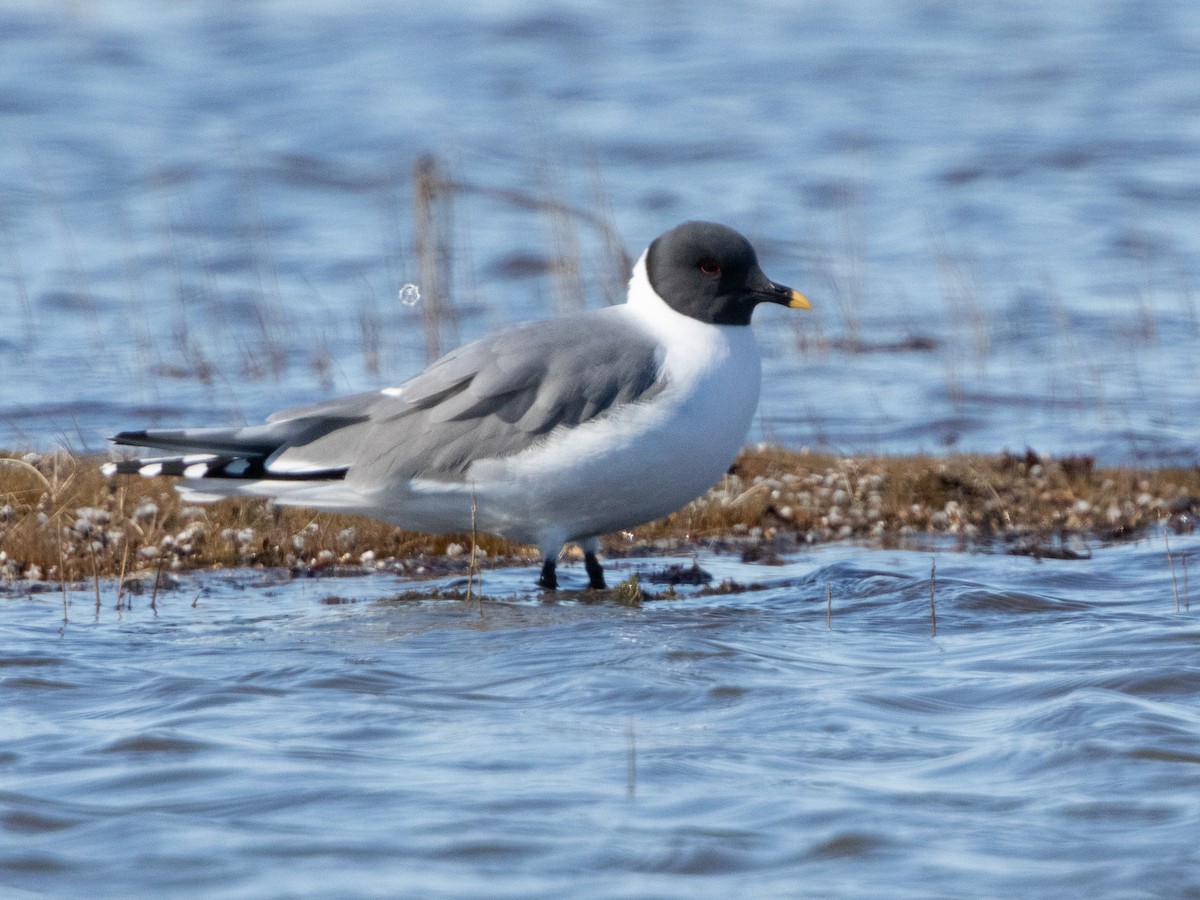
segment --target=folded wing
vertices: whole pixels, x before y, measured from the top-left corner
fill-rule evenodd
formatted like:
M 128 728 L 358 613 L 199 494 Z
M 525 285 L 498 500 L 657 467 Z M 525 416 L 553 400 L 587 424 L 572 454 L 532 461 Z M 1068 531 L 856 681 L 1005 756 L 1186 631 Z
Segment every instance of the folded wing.
M 134 471 L 140 465 L 160 466 L 150 474 L 181 474 L 188 478 L 341 479 L 373 485 L 414 478 L 460 480 L 475 460 L 508 457 L 542 440 L 557 428 L 575 426 L 627 404 L 650 398 L 664 388 L 657 345 L 612 308 L 556 320 L 522 323 L 451 352 L 399 387 L 275 413 L 263 426 L 124 432 L 112 439 L 117 443 L 150 447 L 182 455 L 115 464 L 115 472 Z

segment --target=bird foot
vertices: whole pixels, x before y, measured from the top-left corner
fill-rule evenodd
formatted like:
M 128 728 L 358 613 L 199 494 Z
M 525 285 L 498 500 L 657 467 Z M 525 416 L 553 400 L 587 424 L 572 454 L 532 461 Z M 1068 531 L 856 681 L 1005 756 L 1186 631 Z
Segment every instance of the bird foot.
M 547 559 L 544 562 L 538 582 L 538 586 L 546 590 L 553 591 L 557 589 L 558 584 L 556 572 L 556 565 L 554 559 Z
M 596 555 L 590 552 L 585 552 L 585 568 L 589 578 L 589 588 L 599 590 L 603 590 L 607 588 L 604 577 L 603 569 Z

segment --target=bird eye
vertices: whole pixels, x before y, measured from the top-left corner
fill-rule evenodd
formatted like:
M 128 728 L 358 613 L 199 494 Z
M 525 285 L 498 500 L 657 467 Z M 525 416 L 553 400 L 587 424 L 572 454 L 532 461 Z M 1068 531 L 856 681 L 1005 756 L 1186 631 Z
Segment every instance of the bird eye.
M 721 274 L 721 269 L 719 263 L 714 259 L 705 257 L 698 262 L 698 268 L 703 275 L 710 277 L 714 277 Z

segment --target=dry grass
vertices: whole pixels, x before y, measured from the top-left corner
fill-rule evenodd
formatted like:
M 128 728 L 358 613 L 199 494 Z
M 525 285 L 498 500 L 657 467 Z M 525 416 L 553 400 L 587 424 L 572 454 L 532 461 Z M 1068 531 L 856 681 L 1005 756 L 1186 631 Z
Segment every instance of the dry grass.
M 607 539 L 605 549 L 611 555 L 692 545 L 735 546 L 751 556 L 826 541 L 852 539 L 899 547 L 932 536 L 954 536 L 963 545 L 1050 556 L 1082 555 L 1068 546 L 1070 539 L 1116 540 L 1138 536 L 1152 526 L 1166 525 L 1178 531 L 1193 529 L 1200 514 L 1200 469 L 1097 468 L 1089 458 L 1050 459 L 1027 454 L 847 458 L 769 448 L 744 451 L 727 477 L 703 497 L 662 520 Z M 0 578 L 71 582 L 188 569 L 246 566 L 286 567 L 309 574 L 340 567 L 381 568 L 410 575 L 468 570 L 472 536 L 428 536 L 362 518 L 273 507 L 266 502 L 233 500 L 205 506 L 184 505 L 169 479 L 107 478 L 99 471 L 101 459 L 60 454 L 0 455 Z M 477 536 L 476 557 L 485 564 L 535 561 L 537 551 L 486 535 Z
M 471 547 L 470 537 L 436 537 L 404 531 L 373 520 L 276 507 L 261 501 L 227 501 L 210 505 L 186 505 L 173 489 L 171 479 L 126 477 L 109 479 L 100 472 L 101 459 L 60 454 L 0 455 L 0 577 L 69 582 L 136 572 L 241 566 L 287 567 L 315 571 L 340 565 L 374 566 L 377 562 L 409 574 L 423 574 L 422 569 L 466 566 Z M 476 551 L 479 558 L 525 556 L 519 544 L 480 534 Z
M 977 545 L 1001 540 L 1017 551 L 1054 553 L 1052 543 L 1072 536 L 1112 541 L 1137 535 L 1159 522 L 1190 530 L 1200 509 L 1200 468 L 1098 468 L 1087 456 L 1052 459 L 1030 453 L 990 455 L 844 457 L 767 448 L 742 453 L 728 477 L 707 495 L 665 519 L 640 530 L 649 539 L 685 533 L 695 538 L 759 532 L 768 539 L 784 532 L 810 544 L 838 539 L 874 539 L 891 546 L 920 535 L 953 535 Z

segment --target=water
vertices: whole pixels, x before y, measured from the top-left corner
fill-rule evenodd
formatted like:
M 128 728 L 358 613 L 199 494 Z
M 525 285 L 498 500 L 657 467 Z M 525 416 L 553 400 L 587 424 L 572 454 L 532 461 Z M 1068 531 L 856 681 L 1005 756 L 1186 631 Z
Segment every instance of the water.
M 1104 461 L 1197 462 L 1200 443 L 1196 290 L 1200 261 L 1200 5 L 1179 0 L 952 4 L 925 1 L 779 4 L 648 3 L 267 3 L 4 3 L 0 21 L 0 447 L 99 449 L 120 428 L 259 420 L 274 409 L 397 382 L 423 366 L 430 287 L 415 264 L 412 167 L 427 153 L 471 188 L 453 198 L 451 279 L 457 316 L 435 335 L 443 349 L 506 322 L 568 310 L 578 299 L 553 258 L 578 256 L 587 305 L 607 303 L 614 278 L 601 235 L 583 219 L 522 204 L 541 197 L 609 217 L 629 252 L 689 216 L 727 221 L 754 239 L 768 273 L 814 299 L 811 315 L 764 309 L 755 326 L 767 355 L 763 402 L 751 438 L 846 452 L 964 449 L 1094 453 Z M 0 893 L 7 897 L 736 896 L 1200 896 L 1197 628 L 1186 573 L 1200 571 L 1198 540 L 1172 537 L 1173 568 L 1161 536 L 1070 562 L 937 553 L 936 637 L 931 635 L 928 554 L 827 546 L 769 568 L 703 555 L 706 569 L 766 589 L 625 606 L 539 599 L 529 569 L 485 575 L 488 602 L 394 600 L 407 586 L 387 576 L 299 581 L 252 571 L 184 575 L 179 588 L 117 612 L 109 583 L 98 614 L 88 587 L 72 588 L 65 628 L 58 594 L 0 594 Z
M 1094 453 L 1104 459 L 1195 462 L 1200 441 L 1196 367 L 1200 189 L 1200 6 L 1181 0 L 964 4 L 901 2 L 747 4 L 732 27 L 723 4 L 482 2 L 464 4 L 288 3 L 147 5 L 116 1 L 79 4 L 7 3 L 0 15 L 0 446 L 102 448 L 105 435 L 143 424 L 255 421 L 279 407 L 397 382 L 421 368 L 426 354 L 420 307 L 396 299 L 403 284 L 417 283 L 411 169 L 424 153 L 441 157 L 449 175 L 478 187 L 454 203 L 452 284 L 459 324 L 442 328 L 443 349 L 500 324 L 572 306 L 571 281 L 543 274 L 555 255 L 579 256 L 587 304 L 602 304 L 614 277 L 592 226 L 510 203 L 512 192 L 608 214 L 630 253 L 688 216 L 729 221 L 757 241 L 768 273 L 809 293 L 818 308 L 810 316 L 765 309 L 756 327 L 772 358 L 755 437 L 847 452 L 964 449 Z
M 174 589 L 118 613 L 109 583 L 98 614 L 90 590 L 73 591 L 66 628 L 56 592 L 0 602 L 5 732 L 0 786 L 0 880 L 8 896 L 351 897 L 1040 896 L 1184 897 L 1200 894 L 1200 677 L 1196 615 L 1175 608 L 1171 569 L 1160 539 L 1098 551 L 1089 563 L 826 547 L 772 568 L 701 555 L 713 575 L 764 586 L 747 593 L 648 602 L 640 608 L 537 599 L 530 570 L 484 573 L 488 601 L 393 599 L 404 586 L 389 576 L 289 581 L 268 573 L 194 574 Z M 1176 584 L 1184 555 L 1200 571 L 1200 540 L 1174 538 Z M 931 636 L 929 576 L 934 560 L 937 637 Z M 585 581 L 576 565 L 564 571 L 571 584 Z

